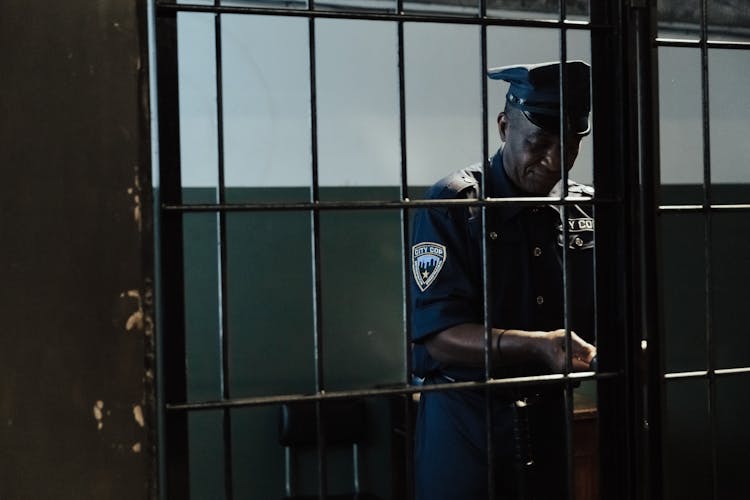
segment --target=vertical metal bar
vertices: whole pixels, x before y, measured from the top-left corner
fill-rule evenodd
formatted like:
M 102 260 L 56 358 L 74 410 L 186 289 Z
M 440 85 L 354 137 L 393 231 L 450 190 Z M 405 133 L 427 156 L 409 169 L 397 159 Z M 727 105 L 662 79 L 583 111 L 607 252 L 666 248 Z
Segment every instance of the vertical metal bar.
M 352 458 L 353 476 L 353 480 L 354 492 L 357 496 L 360 492 L 360 474 L 359 451 L 358 443 L 354 442 L 352 446 Z
M 644 65 L 639 56 L 644 50 L 644 26 L 642 14 L 639 10 L 636 16 L 636 48 L 639 58 L 636 76 L 637 80 L 638 146 L 638 169 L 640 181 L 639 188 L 639 208 L 641 212 L 641 225 L 648 222 L 643 210 L 652 187 L 647 185 L 648 180 L 643 174 L 646 167 L 646 154 L 644 150 L 644 142 L 649 139 L 645 126 L 648 122 L 648 118 L 644 116 L 645 99 L 644 90 Z M 643 423 L 640 439 L 640 456 L 644 458 L 638 491 L 642 498 L 648 498 L 650 489 L 654 483 L 653 462 L 649 459 L 651 443 L 648 438 L 650 410 L 648 393 L 651 388 L 647 381 L 642 381 L 641 388 L 643 392 L 640 396 L 642 403 L 641 411 L 639 416 Z M 648 237 L 646 229 L 641 227 L 638 238 L 639 288 L 641 294 L 639 318 L 642 330 L 641 336 L 647 343 L 651 341 L 651 349 L 655 348 L 655 341 L 650 334 L 647 317 L 650 304 L 649 297 L 645 296 L 647 273 L 645 269 L 647 256 L 646 241 Z
M 564 162 L 567 146 L 566 97 L 565 93 L 567 50 L 567 31 L 565 25 L 561 24 L 559 35 L 559 97 L 559 106 L 560 122 L 559 120 L 561 171 L 562 193 L 562 199 L 568 196 L 568 173 Z M 559 23 L 564 23 L 566 17 L 566 0 L 558 0 L 559 14 Z M 570 356 L 568 356 L 568 371 L 570 362 Z M 567 243 L 564 247 L 566 249 Z
M 640 294 L 636 321 L 642 329 L 641 338 L 648 341 L 645 354 L 635 344 L 631 349 L 638 349 L 637 359 L 645 360 L 646 374 L 633 373 L 633 379 L 639 382 L 642 393 L 640 397 L 640 410 L 636 415 L 640 420 L 641 427 L 638 452 L 642 466 L 638 472 L 637 483 L 643 486 L 636 493 L 643 498 L 660 498 L 663 493 L 663 476 L 662 463 L 663 365 L 659 317 L 659 278 L 657 258 L 660 254 L 657 220 L 657 191 L 659 184 L 658 112 L 658 94 L 653 90 L 659 88 L 656 69 L 657 55 L 654 43 L 656 32 L 656 2 L 632 9 L 636 71 L 636 80 L 637 154 L 638 178 L 633 180 L 639 188 L 638 197 L 634 206 L 637 213 L 637 253 L 638 277 L 637 290 Z
M 217 211 L 219 250 L 219 311 L 220 321 L 219 334 L 221 346 L 221 364 L 220 385 L 222 398 L 227 399 L 231 398 L 230 385 L 230 333 L 228 327 L 229 322 L 228 317 L 227 250 L 226 211 Z M 216 97 L 217 129 L 218 199 L 220 204 L 226 204 L 225 169 L 223 111 L 223 79 L 221 14 L 215 13 L 214 18 Z M 229 500 L 233 500 L 233 471 L 231 413 L 231 409 L 223 409 L 222 414 L 223 448 L 224 452 L 224 476 L 225 498 Z M 219 8 L 221 0 L 214 0 L 214 5 Z
M 597 382 L 597 404 L 599 435 L 599 475 L 600 497 L 615 500 L 635 500 L 635 438 L 638 428 L 633 425 L 636 387 L 631 383 L 633 362 L 629 348 L 640 335 L 633 323 L 631 312 L 635 277 L 631 266 L 633 249 L 631 214 L 633 169 L 626 166 L 632 164 L 633 127 L 632 82 L 629 69 L 635 54 L 625 50 L 632 30 L 623 1 L 605 2 L 594 0 L 590 2 L 591 24 L 609 24 L 614 27 L 611 32 L 591 31 L 591 37 L 594 183 L 597 197 L 619 198 L 625 201 L 621 204 L 596 206 L 595 238 L 596 315 L 597 346 L 600 371 L 620 372 L 623 376 Z
M 182 213 L 161 211 L 160 254 L 168 257 L 161 261 L 161 281 L 163 288 L 171 291 L 162 297 L 161 341 L 163 348 L 159 355 L 162 361 L 163 372 L 159 377 L 166 402 L 187 400 L 186 359 L 186 345 L 184 333 L 184 282 Z M 158 105 L 159 112 L 171 119 L 159 121 L 159 191 L 162 204 L 181 203 L 182 195 L 180 164 L 180 145 L 179 110 L 177 12 L 157 12 L 156 23 L 157 77 Z M 163 456 L 166 481 L 165 489 L 168 498 L 190 499 L 188 421 L 187 412 L 165 412 L 165 452 Z
M 488 229 L 488 214 L 486 205 L 482 205 L 481 209 L 482 219 L 482 266 L 483 300 L 485 336 L 484 357 L 485 379 L 489 381 L 492 377 L 491 354 L 491 342 L 492 320 L 491 310 L 492 306 L 489 281 L 491 273 L 490 268 L 491 260 L 488 254 L 489 249 L 486 236 Z M 487 25 L 483 23 L 480 27 L 480 44 L 481 72 L 480 76 L 482 100 L 482 154 L 484 171 L 482 177 L 480 198 L 484 201 L 487 197 L 487 189 L 490 164 L 487 158 L 489 146 L 489 140 L 487 131 L 488 115 L 487 52 Z M 479 0 L 479 11 L 482 18 L 486 18 L 486 0 Z M 491 447 L 490 433 L 491 423 L 488 409 L 488 452 Z
M 561 25 L 559 41 L 559 117 L 560 150 L 561 192 L 561 200 L 568 196 L 568 172 L 566 166 L 567 142 L 567 122 L 565 86 L 567 73 L 566 69 L 567 51 L 567 33 L 565 27 Z M 564 316 L 563 321 L 566 335 L 565 340 L 566 359 L 565 368 L 565 373 L 570 373 L 572 369 L 570 326 L 569 322 L 570 312 L 569 282 L 568 277 L 570 265 L 568 247 L 569 230 L 568 225 L 568 205 L 561 205 L 561 221 L 563 228 L 563 301 Z M 559 18 L 563 23 L 566 13 L 566 0 L 559 0 Z
M 405 64 L 404 41 L 404 23 L 400 19 L 397 23 L 397 39 L 399 110 L 399 131 L 401 168 L 400 175 L 400 200 L 409 201 L 407 155 L 405 92 Z M 404 300 L 403 315 L 402 319 L 405 326 L 405 353 L 404 364 L 406 368 L 405 383 L 409 384 L 411 380 L 411 371 L 410 340 L 411 320 L 410 307 L 406 307 L 410 300 L 411 257 L 408 250 L 410 238 L 408 209 L 402 208 L 400 212 L 402 236 L 402 267 L 402 274 L 404 278 L 402 284 L 402 293 Z M 403 13 L 403 0 L 397 0 L 397 13 Z
M 490 283 L 490 266 L 491 260 L 488 254 L 488 248 L 486 235 L 488 231 L 488 214 L 486 205 L 482 205 L 482 266 L 484 322 L 485 330 L 484 364 L 485 370 L 485 379 L 489 381 L 492 377 L 491 354 L 491 335 L 492 325 Z M 480 27 L 480 56 L 481 72 L 480 77 L 482 101 L 482 143 L 483 173 L 482 177 L 480 199 L 485 200 L 487 196 L 488 177 L 490 173 L 490 163 L 487 158 L 489 151 L 489 140 L 487 131 L 488 115 L 487 52 L 487 25 L 483 23 Z M 486 0 L 479 0 L 479 12 L 482 19 L 486 19 Z M 487 422 L 491 424 L 489 418 Z
M 718 499 L 718 463 L 716 439 L 718 434 L 716 414 L 716 378 L 715 374 L 716 360 L 716 349 L 713 332 L 713 309 L 712 292 L 713 288 L 712 249 L 712 217 L 711 204 L 712 198 L 710 124 L 708 49 L 708 0 L 701 0 L 700 35 L 702 123 L 703 161 L 703 213 L 704 217 L 705 301 L 706 314 L 705 318 L 706 362 L 708 377 L 708 407 L 710 431 L 711 469 L 711 475 L 710 479 L 713 498 Z
M 400 212 L 402 260 L 402 295 L 404 299 L 403 311 L 405 384 L 410 384 L 412 375 L 411 337 L 411 282 L 410 218 L 409 209 L 403 208 Z M 410 198 L 408 178 L 406 123 L 404 22 L 400 19 L 397 23 L 398 76 L 399 108 L 399 130 L 401 170 L 400 175 L 400 199 L 406 202 Z M 413 403 L 410 394 L 403 397 L 404 405 L 404 437 L 405 441 L 404 452 L 405 469 L 404 474 L 406 491 L 402 493 L 408 498 L 412 498 L 414 489 L 414 456 L 412 443 L 414 438 L 413 411 Z M 403 0 L 396 0 L 396 7 L 398 15 L 403 13 Z
M 488 205 L 482 205 L 481 210 L 482 222 L 481 243 L 483 296 L 483 317 L 485 341 L 484 354 L 485 380 L 489 380 L 493 377 L 491 351 L 493 319 L 492 309 L 493 305 L 491 287 L 491 262 L 490 249 L 487 238 L 489 218 Z M 487 25 L 483 22 L 480 27 L 480 43 L 481 71 L 480 75 L 482 102 L 482 146 L 483 170 L 480 199 L 485 201 L 487 194 L 488 178 L 490 174 L 490 163 L 488 159 L 489 147 L 489 139 L 487 131 L 488 119 L 487 44 Z M 495 499 L 496 482 L 494 472 L 495 468 L 495 459 L 493 407 L 492 402 L 493 396 L 491 388 L 487 387 L 485 391 L 485 408 L 487 459 L 487 499 Z M 479 16 L 484 21 L 487 16 L 487 0 L 479 0 Z
M 163 372 L 163 359 L 160 355 L 163 349 L 162 336 L 162 320 L 160 312 L 162 310 L 163 282 L 161 274 L 162 249 L 159 238 L 162 233 L 161 225 L 160 200 L 158 185 L 153 182 L 152 207 L 154 211 L 153 222 L 154 254 L 153 258 L 154 270 L 154 300 L 152 304 L 154 316 L 154 334 L 152 338 L 154 351 L 150 352 L 154 377 L 150 378 L 154 389 L 153 397 L 155 424 L 151 431 L 156 453 L 152 454 L 156 466 L 155 487 L 152 491 L 152 497 L 167 499 L 165 466 L 166 434 L 165 430 L 164 387 L 160 378 Z M 145 119 L 150 120 L 148 128 L 151 133 L 150 159 L 152 167 L 152 176 L 158 183 L 159 162 L 158 157 L 159 112 L 157 95 L 158 91 L 156 72 L 158 67 L 156 53 L 157 48 L 155 0 L 149 0 L 138 5 L 146 11 L 148 27 L 143 39 L 148 47 L 148 62 L 149 78 L 148 82 L 149 114 Z M 153 175 L 154 168 L 158 174 Z
M 568 174 L 566 162 L 567 150 L 567 115 L 566 108 L 567 98 L 566 93 L 567 31 L 563 23 L 567 17 L 566 8 L 566 0 L 559 0 L 559 20 L 561 24 L 559 40 L 559 90 L 560 96 L 559 109 L 560 119 L 559 123 L 560 145 L 561 195 L 563 199 L 568 196 Z M 570 319 L 572 311 L 571 304 L 569 275 L 571 266 L 568 244 L 569 238 L 569 227 L 568 223 L 569 209 L 568 205 L 562 205 L 561 210 L 561 221 L 563 232 L 562 262 L 563 272 L 563 308 L 564 314 L 563 323 L 565 331 L 565 349 L 566 355 L 564 372 L 569 374 L 572 370 L 572 344 Z M 573 430 L 572 421 L 574 409 L 573 404 L 573 385 L 569 379 L 564 386 L 564 400 L 566 460 L 565 466 L 566 474 L 566 498 L 572 499 L 574 471 L 573 466 Z
M 315 383 L 316 394 L 322 394 L 325 390 L 323 360 L 323 352 L 321 278 L 320 231 L 320 211 L 314 208 L 311 213 L 312 263 L 313 270 L 314 342 Z M 311 155 L 312 177 L 311 202 L 316 203 L 320 201 L 317 132 L 316 60 L 315 29 L 315 19 L 310 16 L 308 24 L 308 32 L 310 75 L 311 136 Z M 322 401 L 316 401 L 316 428 L 318 453 L 318 495 L 321 500 L 325 499 L 327 492 L 326 444 L 323 429 L 323 422 Z M 308 11 L 313 11 L 315 7 L 314 0 L 308 0 Z
M 285 493 L 287 497 L 292 496 L 293 491 L 292 482 L 293 484 L 292 469 L 293 465 L 292 460 L 292 454 L 291 449 L 288 445 L 284 447 L 285 475 Z

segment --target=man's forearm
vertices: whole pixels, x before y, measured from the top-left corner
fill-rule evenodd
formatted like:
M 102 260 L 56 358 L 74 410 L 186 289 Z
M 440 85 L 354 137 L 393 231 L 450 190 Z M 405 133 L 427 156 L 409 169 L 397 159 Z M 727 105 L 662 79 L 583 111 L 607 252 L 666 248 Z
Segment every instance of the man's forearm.
M 483 366 L 485 357 L 485 328 L 482 324 L 464 323 L 447 329 L 429 338 L 425 343 L 430 354 L 435 359 L 446 364 L 465 366 Z M 537 339 L 544 332 L 533 332 L 511 329 L 492 329 L 490 343 L 492 364 L 515 364 L 528 361 L 538 356 Z
M 547 365 L 554 371 L 562 371 L 566 361 L 564 349 L 565 332 L 561 329 L 552 332 L 509 329 L 492 329 L 490 341 L 490 359 L 493 366 L 513 365 L 533 361 L 541 362 Z M 484 366 L 485 354 L 485 329 L 483 325 L 471 323 L 464 323 L 444 330 L 427 339 L 425 344 L 431 356 L 439 362 L 450 365 L 480 367 Z M 574 370 L 587 370 L 589 363 L 596 353 L 595 348 L 572 333 L 572 342 L 573 352 L 571 358 Z

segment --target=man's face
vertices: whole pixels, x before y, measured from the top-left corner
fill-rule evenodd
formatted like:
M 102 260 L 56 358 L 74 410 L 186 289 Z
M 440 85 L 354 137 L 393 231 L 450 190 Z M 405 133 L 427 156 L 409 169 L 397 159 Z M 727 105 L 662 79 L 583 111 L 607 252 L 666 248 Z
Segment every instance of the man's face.
M 518 188 L 531 195 L 546 196 L 561 177 L 560 138 L 558 134 L 543 129 L 533 124 L 520 112 L 513 111 L 509 114 L 502 112 L 497 119 L 501 138 L 505 143 L 503 151 L 503 163 L 507 175 Z M 569 133 L 566 143 L 566 156 L 565 167 L 567 171 L 571 169 L 578 154 L 581 136 Z

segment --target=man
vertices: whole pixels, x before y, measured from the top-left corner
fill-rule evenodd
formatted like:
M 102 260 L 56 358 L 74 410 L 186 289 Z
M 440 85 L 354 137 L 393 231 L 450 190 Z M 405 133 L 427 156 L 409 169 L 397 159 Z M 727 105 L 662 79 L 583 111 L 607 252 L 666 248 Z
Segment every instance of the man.
M 583 338 L 591 340 L 593 328 L 593 220 L 587 207 L 570 206 L 568 220 L 562 220 L 560 207 L 505 205 L 488 209 L 484 232 L 480 208 L 450 206 L 421 209 L 415 217 L 412 246 L 413 278 L 412 309 L 415 374 L 428 384 L 484 380 L 485 334 L 483 304 L 482 237 L 487 239 L 492 330 L 489 334 L 493 378 L 561 373 L 566 365 L 562 263 L 563 223 L 568 223 L 569 286 L 573 292 L 570 320 L 573 370 L 587 370 L 597 350 Z M 484 185 L 487 198 L 546 196 L 554 189 L 559 192 L 562 165 L 568 170 L 573 166 L 582 137 L 589 132 L 589 67 L 585 62 L 566 62 L 566 160 L 560 159 L 559 63 L 506 67 L 490 70 L 489 77 L 510 82 L 505 108 L 498 116 L 498 130 L 504 145 L 492 159 Z M 562 390 L 558 384 L 528 388 L 496 389 L 492 391 L 492 441 L 496 498 L 565 499 L 565 441 Z M 484 500 L 488 498 L 486 390 L 423 391 L 421 395 L 416 436 L 416 494 L 418 500 Z M 444 178 L 430 189 L 429 199 L 477 198 L 484 168 L 477 164 Z M 572 194 L 592 194 L 588 188 L 571 182 L 569 189 Z

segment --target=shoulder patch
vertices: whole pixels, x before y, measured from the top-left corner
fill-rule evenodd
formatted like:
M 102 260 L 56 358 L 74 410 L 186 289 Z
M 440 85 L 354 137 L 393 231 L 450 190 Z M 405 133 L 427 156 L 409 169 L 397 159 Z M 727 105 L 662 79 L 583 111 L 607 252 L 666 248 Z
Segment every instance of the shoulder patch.
M 417 244 L 412 247 L 412 269 L 415 282 L 421 291 L 424 292 L 434 282 L 444 265 L 447 258 L 446 246 L 432 242 L 423 242 Z

